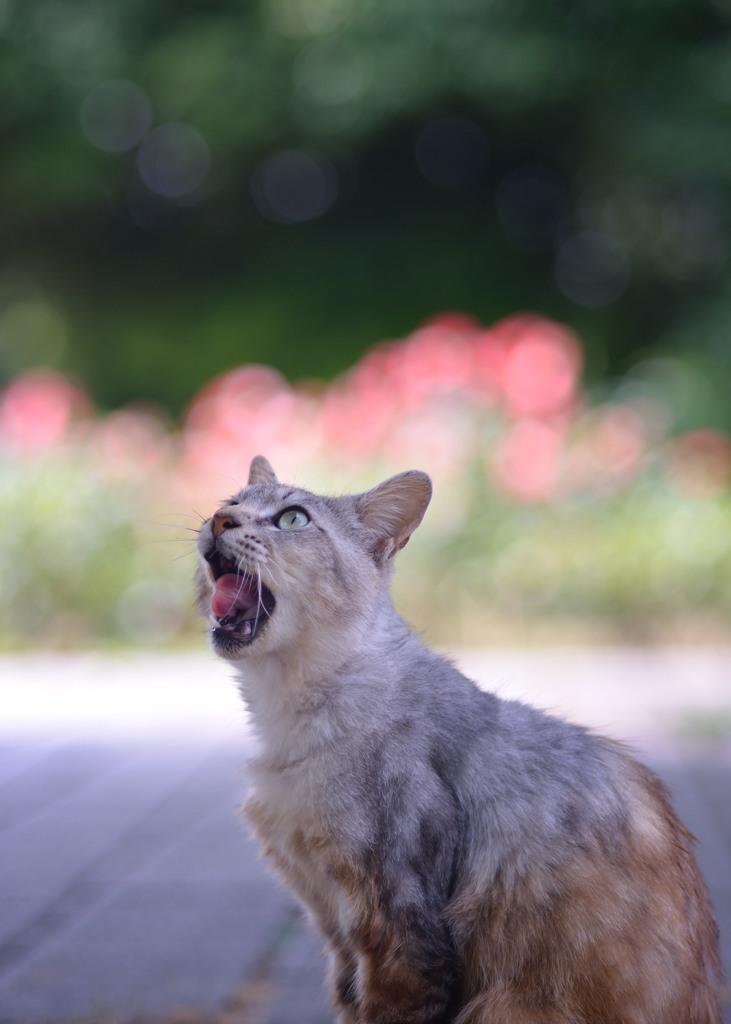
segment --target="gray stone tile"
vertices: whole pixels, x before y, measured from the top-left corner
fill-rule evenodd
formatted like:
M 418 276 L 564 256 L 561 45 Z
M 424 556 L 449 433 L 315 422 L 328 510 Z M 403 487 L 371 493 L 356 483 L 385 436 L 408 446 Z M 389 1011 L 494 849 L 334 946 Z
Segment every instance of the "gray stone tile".
M 215 710 L 216 688 L 200 687 L 194 677 L 209 670 L 208 661 L 183 658 L 139 660 L 129 664 L 89 666 L 85 676 L 75 666 L 65 666 L 83 718 L 75 720 L 64 695 L 51 685 L 48 664 L 36 668 L 34 699 L 15 716 L 28 730 L 22 744 L 0 723 L 0 1024 L 32 1024 L 104 1012 L 165 1014 L 177 1005 L 212 1011 L 243 985 L 260 993 L 250 1024 L 330 1024 L 332 1016 L 323 983 L 327 965 L 318 941 L 269 872 L 236 809 L 244 794 L 245 733 L 238 734 L 237 706 L 225 698 Z M 721 927 L 723 953 L 731 976 L 731 763 L 687 760 L 669 726 L 697 699 L 699 665 L 705 706 L 716 707 L 729 661 L 727 655 L 670 657 L 604 652 L 567 656 L 558 651 L 520 659 L 525 680 L 539 678 L 546 703 L 572 709 L 569 717 L 601 725 L 615 722 L 617 735 L 634 736 L 671 787 L 679 814 L 700 840 L 699 853 Z M 488 678 L 514 671 L 516 652 L 483 655 Z M 109 690 L 124 721 L 100 735 L 99 725 L 108 721 Z M 189 678 L 171 724 L 166 711 L 179 694 L 181 671 Z M 35 702 L 52 702 L 40 727 L 33 721 Z M 674 710 L 672 717 L 655 714 L 670 691 Z M 587 703 L 606 691 L 612 697 L 596 708 Z M 97 685 L 98 673 L 113 679 L 102 694 Z M 63 729 L 56 729 L 55 714 L 64 712 Z M 129 680 L 132 704 L 125 711 Z M 635 700 L 645 708 L 637 719 Z
M 32 925 L 35 919 L 47 913 L 118 845 L 127 832 L 156 806 L 166 794 L 194 770 L 201 757 L 200 752 L 167 752 L 163 755 L 139 750 L 57 801 L 44 811 L 6 831 L 2 837 L 2 861 L 0 865 L 0 893 L 13 895 L 13 912 L 0 918 L 0 976 L 7 958 L 5 944 L 14 940 L 19 931 Z
M 12 738 L 3 733 L 0 737 L 0 788 L 5 786 L 37 764 L 50 756 L 62 747 L 61 741 L 41 740 L 30 740 L 26 738 Z
M 327 968 L 327 959 L 323 952 L 322 943 L 309 926 L 303 917 L 297 916 L 280 948 L 272 976 L 274 995 L 263 1019 L 265 1024 L 291 1024 L 295 1021 L 299 1024 L 330 1024 L 334 1019 L 325 983 Z
M 56 941 L 46 944 L 41 953 L 29 959 L 2 988 L 3 1014 L 13 1020 L 40 1021 L 48 1018 L 50 1007 L 70 1018 L 102 1011 L 121 1013 L 161 1013 L 181 1005 L 210 1009 L 225 1001 L 228 994 L 255 971 L 263 947 L 272 942 L 280 923 L 269 908 L 253 915 L 241 888 L 229 883 L 223 886 L 153 886 L 130 887 Z

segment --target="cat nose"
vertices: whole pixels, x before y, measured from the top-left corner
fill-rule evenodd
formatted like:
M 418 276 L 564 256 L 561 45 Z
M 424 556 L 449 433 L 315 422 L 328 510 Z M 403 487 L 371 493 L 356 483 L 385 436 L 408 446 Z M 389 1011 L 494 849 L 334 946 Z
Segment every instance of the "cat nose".
M 212 518 L 212 531 L 215 537 L 218 537 L 226 530 L 234 528 L 240 525 L 234 518 L 230 512 L 217 512 Z

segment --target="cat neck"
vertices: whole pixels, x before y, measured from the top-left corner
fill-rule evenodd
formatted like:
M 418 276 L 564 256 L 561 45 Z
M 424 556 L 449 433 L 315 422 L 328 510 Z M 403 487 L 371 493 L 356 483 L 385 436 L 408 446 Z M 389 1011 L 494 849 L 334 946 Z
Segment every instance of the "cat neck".
M 324 746 L 354 733 L 371 730 L 396 684 L 398 664 L 406 648 L 421 643 L 388 602 L 366 624 L 361 620 L 338 630 L 336 636 L 321 635 L 296 648 L 252 656 L 236 665 L 239 690 L 249 712 L 251 724 L 260 742 L 262 757 L 276 767 L 303 759 Z

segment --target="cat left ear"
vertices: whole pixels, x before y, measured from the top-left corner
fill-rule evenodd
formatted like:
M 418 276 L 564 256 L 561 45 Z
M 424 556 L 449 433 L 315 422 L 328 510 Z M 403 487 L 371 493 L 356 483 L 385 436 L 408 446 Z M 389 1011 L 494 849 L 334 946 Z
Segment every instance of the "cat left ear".
M 251 461 L 248 485 L 261 484 L 276 484 L 278 481 L 273 469 L 267 459 L 264 456 L 258 455 Z
M 406 545 L 412 533 L 420 523 L 431 498 L 432 488 L 430 479 L 425 473 L 418 471 L 408 471 L 393 477 L 358 497 L 357 504 L 360 519 L 371 535 L 373 552 L 388 559 Z

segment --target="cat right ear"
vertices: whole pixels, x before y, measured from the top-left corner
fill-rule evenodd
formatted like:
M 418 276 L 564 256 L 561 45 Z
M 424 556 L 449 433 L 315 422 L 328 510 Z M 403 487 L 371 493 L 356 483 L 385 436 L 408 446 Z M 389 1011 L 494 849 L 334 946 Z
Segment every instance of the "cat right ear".
M 251 461 L 248 485 L 263 484 L 276 484 L 278 481 L 273 469 L 267 459 L 260 455 L 258 455 Z
M 390 558 L 407 543 L 412 533 L 420 523 L 431 498 L 432 486 L 428 475 L 419 471 L 407 471 L 391 478 L 357 498 L 358 515 L 371 536 L 371 551 L 381 557 Z

